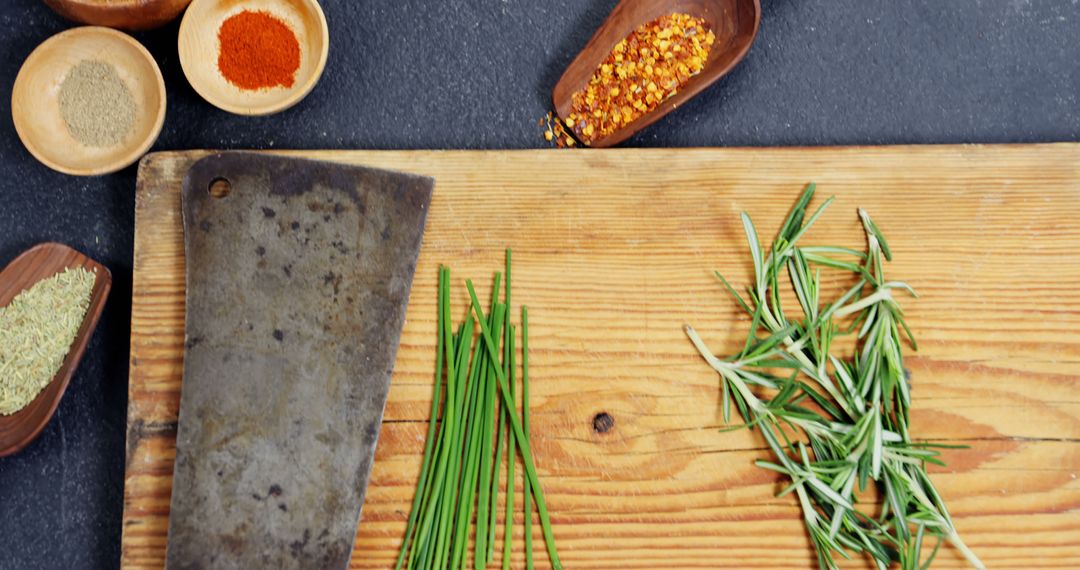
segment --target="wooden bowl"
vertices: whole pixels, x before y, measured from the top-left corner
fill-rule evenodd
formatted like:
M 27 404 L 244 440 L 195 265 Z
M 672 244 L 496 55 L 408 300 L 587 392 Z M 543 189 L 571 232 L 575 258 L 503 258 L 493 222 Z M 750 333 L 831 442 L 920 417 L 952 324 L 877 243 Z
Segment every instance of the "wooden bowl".
M 553 90 L 553 102 L 557 113 L 564 122 L 572 111 L 572 95 L 585 87 L 595 71 L 618 43 L 640 26 L 662 16 L 677 13 L 686 13 L 705 20 L 717 38 L 703 70 L 652 111 L 621 127 L 605 137 L 598 137 L 588 144 L 592 147 L 606 147 L 618 144 L 643 128 L 655 122 L 726 74 L 747 54 L 759 28 L 761 13 L 760 0 L 622 0 L 615 8 L 575 59 L 569 65 Z
M 178 43 L 180 61 L 185 74 L 193 88 L 206 100 L 222 110 L 241 115 L 265 115 L 282 111 L 298 103 L 312 90 L 323 72 L 328 55 L 329 35 L 325 15 L 316 0 L 193 0 L 181 23 Z M 293 86 L 251 90 L 242 89 L 227 81 L 219 71 L 218 60 L 220 45 L 218 33 L 225 19 L 245 10 L 267 12 L 284 22 L 295 33 L 301 49 L 299 66 Z
M 52 276 L 68 268 L 82 267 L 97 274 L 86 316 L 60 369 L 51 381 L 29 405 L 12 415 L 0 415 L 0 457 L 18 452 L 34 440 L 44 428 L 54 413 L 83 354 L 104 307 L 111 285 L 111 275 L 107 268 L 65 245 L 54 243 L 44 243 L 33 247 L 16 258 L 0 274 L 0 307 L 6 306 L 20 293 L 41 280 Z
M 161 72 L 153 58 L 143 46 L 126 34 L 105 27 L 79 27 L 62 32 L 48 39 L 34 50 L 20 69 L 12 92 L 12 113 L 14 125 L 22 142 L 35 158 L 54 170 L 73 175 L 98 175 L 117 171 L 131 165 L 147 152 L 159 135 L 165 118 L 166 94 Z M 84 60 L 99 60 L 112 64 L 136 101 L 136 115 L 133 128 L 122 144 L 112 147 L 93 147 L 82 144 L 72 136 L 61 115 L 58 96 L 60 85 L 72 67 Z
M 63 17 L 81 23 L 136 31 L 156 28 L 176 18 L 192 0 L 43 0 L 46 4 Z

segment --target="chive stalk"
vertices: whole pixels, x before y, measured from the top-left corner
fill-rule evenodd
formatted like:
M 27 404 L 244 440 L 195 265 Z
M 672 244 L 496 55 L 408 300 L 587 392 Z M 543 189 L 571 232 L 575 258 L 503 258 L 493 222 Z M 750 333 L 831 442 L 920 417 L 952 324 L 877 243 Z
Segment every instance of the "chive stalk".
M 506 285 L 504 293 L 507 307 L 505 328 L 507 335 L 505 342 L 506 352 L 504 359 L 505 369 L 510 380 L 510 391 L 511 399 L 503 403 L 504 409 L 500 417 L 500 438 L 503 434 L 502 427 L 506 417 L 505 407 L 516 409 L 515 396 L 515 336 L 515 329 L 511 324 L 511 315 L 512 311 L 511 294 L 512 251 L 507 247 L 505 254 L 505 261 Z M 515 487 L 516 440 L 511 430 L 507 429 L 507 444 L 509 449 L 507 471 L 505 518 L 503 553 L 503 566 L 504 570 L 509 568 L 512 544 L 513 515 Z M 493 515 L 490 535 L 493 543 L 495 535 L 495 520 Z M 493 484 L 498 485 L 498 477 Z M 501 452 L 499 462 L 501 464 Z
M 431 458 L 435 440 L 435 433 L 437 425 L 435 419 L 438 415 L 440 399 L 440 388 L 442 384 L 444 339 L 442 333 L 443 324 L 446 316 L 443 311 L 442 298 L 443 293 L 446 288 L 446 268 L 440 268 L 438 279 L 438 293 L 440 301 L 437 310 L 437 329 L 436 368 L 429 424 L 426 437 L 418 487 L 423 490 L 415 494 L 406 528 L 405 539 L 395 565 L 395 570 L 401 570 L 408 550 L 408 546 L 414 535 L 416 520 L 419 514 L 421 504 L 425 503 L 432 489 L 433 480 L 429 476 Z
M 471 296 L 466 319 L 455 333 L 452 323 L 449 268 L 439 270 L 435 385 L 419 478 L 395 570 L 467 568 L 469 540 L 475 527 L 474 567 L 484 568 L 494 561 L 502 460 L 507 458 L 507 471 L 502 566 L 509 569 L 512 553 L 516 475 L 515 458 L 520 451 L 523 464 L 527 567 L 532 568 L 531 510 L 534 499 L 553 568 L 562 568 L 556 549 L 549 517 L 528 440 L 528 404 L 517 414 L 516 328 L 510 321 L 510 253 L 507 249 L 505 292 L 505 302 L 499 302 L 500 274 L 496 273 L 490 311 L 485 315 L 470 281 L 465 282 Z M 522 308 L 522 395 L 528 398 L 527 309 Z
M 512 542 L 514 514 L 515 479 L 516 437 L 510 432 L 508 438 L 509 449 L 507 471 L 507 486 L 505 512 L 505 523 L 502 564 L 503 570 L 509 570 L 512 551 Z M 508 351 L 510 399 L 504 404 L 504 408 L 516 409 L 515 396 L 515 328 L 511 325 L 507 340 L 509 347 Z
M 491 378 L 490 368 L 501 367 L 496 358 L 489 366 L 489 372 L 484 385 L 483 418 L 481 425 L 479 494 L 478 505 L 475 562 L 476 568 L 485 569 L 488 557 L 488 530 L 493 524 L 495 510 L 490 508 L 490 499 L 494 495 L 492 491 L 493 447 L 493 435 L 495 427 L 496 401 L 495 383 Z M 492 318 L 498 323 L 498 330 L 503 330 L 506 305 L 498 304 Z
M 494 545 L 496 537 L 498 493 L 500 469 L 505 456 L 505 411 L 500 409 L 498 413 L 499 421 L 497 431 L 496 455 L 491 483 L 489 523 L 484 530 L 487 534 L 487 544 L 486 561 L 489 565 L 494 562 Z
M 410 558 L 410 568 L 423 567 L 425 561 L 439 557 L 442 532 L 433 532 L 432 523 L 445 507 L 444 491 L 445 487 L 444 483 L 448 475 L 448 458 L 454 445 L 453 436 L 460 413 L 456 408 L 456 402 L 461 399 L 458 387 L 464 385 L 462 376 L 461 355 L 468 350 L 472 336 L 471 320 L 462 326 L 456 337 L 453 336 L 450 318 L 449 283 L 450 271 L 446 267 L 439 294 L 440 311 L 442 315 L 440 334 L 444 351 L 441 357 L 445 362 L 447 387 L 442 426 L 439 435 L 439 442 L 435 473 L 432 478 L 434 491 L 430 503 L 426 505 L 419 518 L 422 522 L 417 540 L 413 544 L 412 554 Z M 419 548 L 416 544 L 423 538 L 423 543 Z M 439 530 L 445 525 L 440 525 Z
M 484 357 L 486 351 L 484 344 L 478 344 L 474 355 L 472 369 L 474 377 L 470 382 L 472 394 L 468 429 L 466 433 L 464 446 L 465 452 L 461 477 L 461 490 L 456 504 L 457 508 L 454 540 L 452 544 L 451 568 L 465 568 L 469 533 L 472 524 L 482 461 L 480 455 L 483 437 L 488 395 L 488 388 L 491 383 L 490 374 L 491 363 Z M 495 273 L 490 325 L 497 324 L 501 327 L 502 321 L 495 315 L 499 312 L 498 294 L 502 274 Z
M 487 527 L 487 563 L 494 563 L 494 547 L 496 536 L 499 475 L 504 456 L 505 416 L 505 409 L 498 414 L 499 420 L 497 432 L 498 442 L 495 449 L 497 454 L 494 466 L 494 473 L 491 480 L 490 509 L 489 523 Z M 514 350 L 513 346 L 514 330 L 511 324 L 511 314 L 512 310 L 511 297 L 512 251 L 506 248 L 504 294 L 506 306 L 504 328 L 506 335 L 503 341 L 504 352 L 503 357 L 504 372 L 512 375 L 514 370 L 513 359 Z M 512 446 L 509 455 L 508 473 L 512 473 L 515 455 Z M 512 504 L 513 491 L 512 490 L 512 474 L 508 480 L 508 501 Z M 504 534 L 504 551 L 508 546 L 509 536 Z M 502 406 L 511 405 L 504 402 Z M 507 529 L 511 528 L 508 524 Z
M 464 463 L 465 470 L 462 475 L 462 488 L 458 504 L 459 510 L 455 526 L 456 535 L 451 563 L 451 568 L 464 568 L 466 561 L 465 555 L 469 536 L 469 530 L 473 522 L 477 497 L 477 487 L 480 482 L 482 462 L 481 454 L 484 428 L 486 424 L 485 401 L 490 383 L 492 370 L 501 372 L 501 368 L 498 364 L 497 356 L 493 356 L 491 345 L 487 346 L 487 351 L 482 344 L 477 350 L 480 362 L 475 388 Z M 491 315 L 491 323 L 481 323 L 481 330 L 490 330 L 490 324 L 501 330 L 503 305 L 497 303 Z M 473 306 L 474 311 L 483 311 L 477 306 Z
M 522 420 L 525 439 L 530 438 L 530 410 L 529 384 L 528 307 L 522 306 Z M 524 534 L 526 565 L 527 570 L 533 570 L 534 566 L 533 555 L 532 523 L 531 485 L 527 474 L 523 473 L 524 529 Z
M 453 422 L 444 422 L 443 432 L 446 436 L 445 452 L 440 455 L 440 469 L 443 474 L 441 492 L 438 496 L 437 513 L 438 526 L 433 543 L 435 568 L 444 568 L 449 555 L 449 522 L 456 499 L 454 492 L 458 480 L 460 467 L 460 432 L 464 421 L 463 417 L 468 357 L 472 346 L 473 324 L 470 319 L 463 324 L 458 335 L 458 340 L 453 358 L 454 365 L 450 374 L 454 379 L 454 389 L 446 392 L 455 396 L 452 400 L 448 400 L 447 409 Z M 449 283 L 445 296 L 447 320 L 450 318 L 449 297 Z M 445 330 L 445 334 L 449 334 L 450 326 L 448 321 Z M 447 359 L 452 356 L 448 352 Z
M 530 444 L 524 436 L 520 420 L 515 410 L 508 407 L 507 412 L 513 430 L 519 441 L 521 454 L 525 469 L 533 487 L 533 491 L 548 552 L 553 567 L 557 570 L 561 569 L 562 565 L 557 552 L 551 527 L 549 515 L 541 486 L 537 475 Z M 466 285 L 473 303 L 472 307 L 480 324 L 482 342 L 488 347 L 488 356 L 497 362 L 494 349 L 494 343 L 491 328 L 485 325 L 483 311 L 479 306 L 474 288 L 471 280 L 467 280 Z M 503 375 L 501 367 L 493 366 L 495 371 L 499 389 L 505 401 L 512 401 L 507 384 L 507 378 Z

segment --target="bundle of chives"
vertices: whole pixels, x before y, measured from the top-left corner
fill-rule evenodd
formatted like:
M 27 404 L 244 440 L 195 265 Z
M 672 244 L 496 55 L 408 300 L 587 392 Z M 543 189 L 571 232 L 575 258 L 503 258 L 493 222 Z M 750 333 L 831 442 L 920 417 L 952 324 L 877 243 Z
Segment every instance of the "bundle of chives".
M 522 394 L 524 402 L 520 418 L 516 407 L 516 328 L 511 324 L 510 285 L 511 253 L 507 249 L 504 303 L 499 298 L 501 275 L 496 272 L 491 307 L 486 317 L 480 306 L 471 281 L 466 281 L 471 301 L 468 316 L 455 335 L 451 325 L 449 268 L 439 269 L 436 378 L 421 471 L 396 569 L 466 568 L 468 542 L 475 524 L 474 567 L 482 568 L 494 561 L 500 468 L 505 456 L 507 463 L 507 492 L 502 567 L 510 568 L 514 514 L 515 460 L 519 452 L 524 465 L 526 562 L 529 569 L 533 567 L 531 527 L 533 499 L 553 568 L 561 569 L 544 496 L 536 472 L 528 436 L 528 310 L 522 307 Z M 479 328 L 479 340 L 473 342 Z M 437 421 L 441 408 L 442 422 Z

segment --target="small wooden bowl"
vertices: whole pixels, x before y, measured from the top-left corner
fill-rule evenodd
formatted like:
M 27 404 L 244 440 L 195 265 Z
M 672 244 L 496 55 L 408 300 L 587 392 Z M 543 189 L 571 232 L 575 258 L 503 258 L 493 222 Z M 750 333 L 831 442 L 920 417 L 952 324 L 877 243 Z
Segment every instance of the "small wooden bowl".
M 618 144 L 643 128 L 655 122 L 703 90 L 730 71 L 747 54 L 759 28 L 761 13 L 760 0 L 621 0 L 576 58 L 569 65 L 553 90 L 553 102 L 557 113 L 564 122 L 572 111 L 572 95 L 585 87 L 596 70 L 616 45 L 640 26 L 662 16 L 677 13 L 686 13 L 705 20 L 717 38 L 702 72 L 693 77 L 670 98 L 651 111 L 605 137 L 593 139 L 588 145 L 592 147 L 606 147 Z
M 165 118 L 166 96 L 163 78 L 156 62 L 143 46 L 126 34 L 105 27 L 79 27 L 62 32 L 48 39 L 34 50 L 20 69 L 13 88 L 12 99 L 13 122 L 22 142 L 33 156 L 52 169 L 72 175 L 97 175 L 118 171 L 132 164 L 148 151 L 159 135 Z M 84 60 L 98 60 L 111 64 L 127 87 L 136 103 L 136 117 L 132 130 L 121 145 L 113 147 L 93 147 L 84 145 L 72 136 L 61 115 L 59 104 L 59 87 L 71 68 Z
M 65 245 L 54 243 L 44 243 L 33 247 L 16 258 L 0 273 L 0 307 L 6 306 L 19 294 L 41 280 L 52 276 L 68 268 L 82 267 L 97 274 L 87 313 L 60 369 L 51 381 L 33 401 L 20 411 L 10 415 L 0 415 L 0 457 L 16 453 L 28 445 L 39 435 L 53 415 L 83 354 L 103 310 L 111 285 L 111 275 L 107 268 Z
M 155 28 L 175 19 L 192 0 L 43 0 L 46 4 L 59 14 L 68 19 L 85 24 L 118 28 L 135 31 Z
M 185 74 L 193 88 L 205 99 L 218 108 L 238 115 L 266 115 L 282 111 L 298 103 L 314 88 L 324 70 L 328 54 L 329 34 L 325 16 L 316 0 L 194 0 L 185 14 L 180 27 L 178 45 L 180 61 Z M 244 90 L 228 82 L 219 71 L 218 64 L 220 45 L 218 34 L 225 19 L 245 10 L 267 12 L 284 22 L 295 33 L 301 49 L 299 65 L 292 88 L 279 87 L 255 90 Z

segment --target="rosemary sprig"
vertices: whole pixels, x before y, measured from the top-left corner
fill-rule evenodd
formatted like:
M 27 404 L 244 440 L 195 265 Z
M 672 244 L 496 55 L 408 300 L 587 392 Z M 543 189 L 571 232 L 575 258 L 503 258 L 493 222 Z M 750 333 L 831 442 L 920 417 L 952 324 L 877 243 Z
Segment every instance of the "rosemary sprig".
M 716 358 L 691 326 L 685 329 L 694 346 L 721 377 L 722 413 L 727 424 L 733 401 L 746 428 L 760 430 L 776 461 L 757 460 L 757 466 L 780 473 L 791 482 L 778 496 L 795 493 L 821 569 L 837 569 L 836 556 L 850 558 L 853 553 L 866 555 L 880 569 L 897 562 L 906 570 L 928 568 L 943 541 L 953 544 L 976 569 L 985 567 L 960 539 L 943 501 L 926 473 L 926 463 L 942 464 L 937 446 L 913 441 L 909 431 L 910 387 L 903 368 L 903 338 L 916 345 L 896 296 L 898 292 L 915 293 L 906 283 L 885 280 L 884 263 L 893 257 L 882 232 L 863 209 L 858 212 L 867 240 L 866 253 L 842 247 L 804 247 L 797 244 L 833 200 L 829 198 L 807 218 L 815 187 L 811 183 L 800 196 L 770 247 L 764 250 L 748 213 L 741 216 L 754 268 L 754 281 L 744 297 L 720 274 L 719 279 L 751 319 L 751 331 L 740 352 L 726 359 Z M 857 281 L 833 302 L 824 305 L 820 297 L 821 269 L 849 271 Z M 872 482 L 882 490 L 881 515 L 872 518 L 856 510 L 857 494 Z M 832 343 L 835 336 L 857 334 L 857 352 L 849 357 L 837 356 Z M 785 274 L 798 302 L 798 317 L 781 305 L 780 288 Z M 938 542 L 923 562 L 923 542 L 928 535 Z M 799 435 L 794 442 L 787 433 Z

